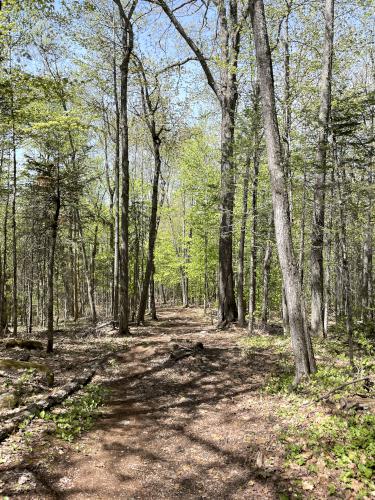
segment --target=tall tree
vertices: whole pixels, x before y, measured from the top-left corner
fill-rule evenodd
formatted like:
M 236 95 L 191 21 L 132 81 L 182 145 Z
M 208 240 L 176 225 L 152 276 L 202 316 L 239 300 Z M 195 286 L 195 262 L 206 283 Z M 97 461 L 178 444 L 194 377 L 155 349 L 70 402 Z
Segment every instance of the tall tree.
M 304 313 L 304 306 L 301 286 L 293 249 L 288 197 L 283 169 L 281 145 L 276 108 L 272 61 L 263 2 L 262 0 L 255 0 L 251 5 L 251 18 L 260 86 L 263 116 L 273 203 L 274 221 L 279 260 L 285 289 L 296 372 L 294 382 L 298 383 L 303 377 L 308 376 L 316 370 L 315 361 L 310 338 L 305 322 Z
M 219 246 L 218 301 L 218 322 L 223 325 L 237 319 L 237 307 L 235 297 L 232 256 L 233 228 L 233 210 L 235 189 L 233 151 L 236 104 L 238 100 L 237 81 L 237 70 L 242 26 L 248 15 L 248 8 L 241 9 L 241 4 L 235 0 L 214 0 L 217 11 L 219 29 L 218 34 L 220 50 L 220 79 L 216 78 L 207 63 L 207 59 L 200 48 L 180 22 L 174 13 L 177 9 L 171 9 L 164 0 L 151 0 L 155 4 L 160 5 L 178 32 L 190 48 L 199 62 L 206 77 L 208 83 L 218 100 L 221 110 L 221 180 L 220 203 L 221 216 Z
M 129 221 L 129 186 L 130 182 L 129 173 L 129 138 L 128 115 L 128 97 L 129 65 L 134 46 L 134 37 L 133 28 L 131 20 L 137 4 L 137 0 L 133 0 L 127 12 L 121 0 L 113 0 L 118 7 L 120 17 L 122 24 L 122 58 L 120 66 L 121 80 L 121 91 L 120 100 L 121 120 L 120 124 L 121 136 L 121 168 L 122 178 L 121 201 L 121 231 L 120 254 L 119 319 L 119 335 L 127 335 L 129 330 Z
M 329 120 L 331 103 L 331 92 L 333 45 L 334 27 L 334 0 L 326 0 L 324 13 L 325 23 L 323 58 L 323 64 L 320 83 L 319 131 L 316 172 L 315 177 L 311 251 L 311 329 L 313 335 L 323 334 L 323 310 L 324 306 L 323 297 L 324 272 L 323 265 L 324 227 L 325 205 L 325 187 L 328 139 Z

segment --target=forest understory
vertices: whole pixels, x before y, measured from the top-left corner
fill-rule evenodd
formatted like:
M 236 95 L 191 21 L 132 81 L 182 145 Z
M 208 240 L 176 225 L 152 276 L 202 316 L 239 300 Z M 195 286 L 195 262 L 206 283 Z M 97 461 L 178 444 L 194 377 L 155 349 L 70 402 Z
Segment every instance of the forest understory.
M 27 370 L 10 379 L 1 374 L 1 381 L 14 389 L 23 404 L 36 395 L 45 397 L 78 375 L 87 363 L 105 354 L 111 354 L 97 371 L 90 383 L 61 404 L 26 421 L 0 445 L 0 491 L 3 497 L 39 499 L 60 498 L 192 499 L 203 498 L 241 499 L 248 498 L 373 498 L 375 491 L 373 476 L 374 428 L 374 387 L 371 377 L 374 369 L 373 344 L 358 334 L 354 348 L 357 373 L 354 377 L 345 353 L 346 347 L 333 331 L 326 341 L 315 339 L 313 343 L 320 368 L 309 382 L 293 388 L 293 363 L 290 352 L 290 338 L 283 335 L 281 326 L 273 323 L 267 331 L 256 330 L 256 334 L 248 338 L 245 330 L 234 325 L 219 332 L 206 314 L 199 308 L 166 307 L 159 310 L 159 321 L 150 321 L 143 327 L 132 327 L 130 336 L 119 337 L 111 325 L 98 330 L 83 324 L 74 331 L 69 325 L 62 335 L 56 334 L 54 354 L 46 356 L 31 350 L 30 360 L 46 363 L 55 374 L 53 387 L 47 388 L 38 370 Z M 192 351 L 192 355 L 179 358 L 174 353 L 189 349 L 200 342 L 204 347 Z M 11 417 L 12 410 L 1 410 L 1 424 Z M 26 349 L 7 349 L 20 355 Z M 356 379 L 362 379 L 356 384 L 344 385 Z M 42 337 L 35 332 L 32 337 L 38 340 Z

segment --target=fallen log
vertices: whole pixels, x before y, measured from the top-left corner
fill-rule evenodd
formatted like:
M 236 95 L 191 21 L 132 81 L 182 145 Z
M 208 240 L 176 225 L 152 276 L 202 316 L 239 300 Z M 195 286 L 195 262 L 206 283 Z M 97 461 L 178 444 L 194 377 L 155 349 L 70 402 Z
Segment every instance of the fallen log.
M 370 411 L 375 412 L 375 399 L 373 398 L 364 398 L 360 399 L 356 398 L 358 399 L 351 399 L 342 401 L 340 407 L 341 410 L 345 410 L 366 411 Z
M 13 359 L 0 359 L 0 368 L 8 370 L 18 370 L 33 369 L 45 373 L 47 384 L 49 387 L 53 387 L 54 378 L 54 374 L 52 370 L 46 365 L 41 363 L 26 361 L 21 361 Z
M 186 357 L 194 355 L 201 352 L 204 348 L 203 343 L 199 342 L 190 347 L 188 347 L 176 345 L 173 346 L 173 351 L 170 355 L 170 360 L 177 361 Z
M 3 342 L 5 342 L 5 348 L 8 349 L 15 348 L 15 347 L 28 349 L 29 350 L 43 350 L 43 346 L 42 342 L 36 340 L 20 339 L 10 338 L 12 339 L 7 339 Z
M 0 421 L 0 443 L 3 441 L 19 428 L 20 425 L 27 420 L 30 421 L 42 411 L 46 411 L 66 400 L 65 399 L 89 383 L 101 365 L 113 354 L 111 353 L 100 359 L 90 361 L 90 367 L 83 370 L 82 373 L 59 389 L 53 394 L 51 394 L 44 399 L 19 409 L 10 419 L 8 418 L 4 423 Z
M 95 330 L 98 330 L 104 328 L 108 326 L 112 326 L 113 330 L 114 328 L 118 328 L 118 321 L 110 320 L 110 321 L 97 325 L 96 324 Z

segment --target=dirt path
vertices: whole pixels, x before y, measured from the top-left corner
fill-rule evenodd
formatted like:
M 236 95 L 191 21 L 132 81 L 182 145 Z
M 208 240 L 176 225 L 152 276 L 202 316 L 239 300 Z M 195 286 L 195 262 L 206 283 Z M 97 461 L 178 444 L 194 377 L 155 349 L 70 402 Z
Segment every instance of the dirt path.
M 27 498 L 112 499 L 122 498 L 127 499 L 257 499 L 278 498 L 292 489 L 289 479 L 283 471 L 282 450 L 276 438 L 278 423 L 275 413 L 277 398 L 264 396 L 259 390 L 266 376 L 274 368 L 275 360 L 268 354 L 245 359 L 237 343 L 240 331 L 217 332 L 194 310 L 168 309 L 160 312 L 160 321 L 150 327 L 138 328 L 133 338 L 130 349 L 119 357 L 118 379 L 105 382 L 110 390 L 109 400 L 94 428 L 80 440 L 80 451 L 75 451 L 73 447 L 64 447 L 61 455 L 56 456 L 44 481 L 46 494 Z M 184 359 L 172 365 L 166 363 L 173 344 L 201 340 L 205 348 L 202 355 Z

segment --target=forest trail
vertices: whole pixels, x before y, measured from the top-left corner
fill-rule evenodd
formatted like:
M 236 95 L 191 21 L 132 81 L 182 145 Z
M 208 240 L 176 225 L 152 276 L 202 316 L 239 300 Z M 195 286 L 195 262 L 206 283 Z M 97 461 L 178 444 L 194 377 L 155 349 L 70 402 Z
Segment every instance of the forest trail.
M 269 400 L 257 391 L 271 369 L 272 360 L 269 354 L 252 359 L 244 358 L 240 347 L 236 345 L 241 333 L 234 330 L 218 332 L 198 315 L 197 310 L 176 308 L 160 310 L 160 320 L 151 327 L 138 327 L 131 348 L 119 358 L 119 375 L 117 380 L 108 382 L 110 397 L 94 429 L 80 440 L 81 451 L 71 451 L 54 461 L 49 479 L 51 498 L 81 499 L 86 498 L 166 499 L 229 498 L 279 498 L 280 493 L 288 490 L 288 479 L 281 474 L 281 450 L 276 440 L 275 399 Z M 194 358 L 186 358 L 168 366 L 166 364 L 172 345 L 185 341 L 201 341 L 205 345 L 204 353 Z

